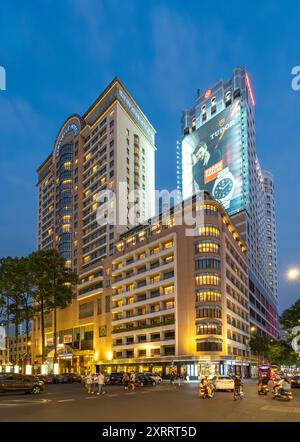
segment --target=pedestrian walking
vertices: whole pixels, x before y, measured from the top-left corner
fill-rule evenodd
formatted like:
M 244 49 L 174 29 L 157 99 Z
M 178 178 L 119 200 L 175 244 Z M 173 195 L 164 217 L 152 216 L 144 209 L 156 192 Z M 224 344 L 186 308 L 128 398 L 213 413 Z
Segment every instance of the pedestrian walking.
M 171 372 L 170 377 L 170 382 L 173 386 L 175 381 L 175 376 L 174 372 Z
M 178 387 L 181 387 L 182 383 L 182 376 L 183 375 L 179 374 L 177 376 L 177 383 Z
M 93 378 L 91 373 L 89 373 L 86 378 L 86 386 L 88 394 L 91 394 L 92 392 L 92 390 Z
M 97 395 L 101 395 L 106 393 L 106 391 L 104 389 L 105 382 L 105 378 L 103 374 L 100 372 L 99 371 L 98 378 L 98 391 Z
M 135 386 L 136 382 L 136 376 L 135 372 L 132 372 L 130 375 L 130 387 L 132 391 L 135 389 L 136 385 Z
M 126 390 L 128 390 L 128 386 L 129 384 L 130 378 L 128 373 L 125 373 L 123 378 L 124 388 Z
M 98 390 L 98 376 L 99 375 L 95 374 L 93 376 L 93 387 L 92 394 L 96 394 Z

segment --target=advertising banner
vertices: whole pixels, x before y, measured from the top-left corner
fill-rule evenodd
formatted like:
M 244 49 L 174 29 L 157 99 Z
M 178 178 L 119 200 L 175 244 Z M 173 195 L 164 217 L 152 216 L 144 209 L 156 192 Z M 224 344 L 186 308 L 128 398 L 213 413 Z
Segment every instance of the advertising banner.
M 182 142 L 182 164 L 183 186 L 183 198 L 185 199 L 196 193 L 200 190 L 209 190 L 213 197 L 221 203 L 229 214 L 237 213 L 245 208 L 245 201 L 243 191 L 243 170 L 241 130 L 241 117 L 240 100 L 235 100 L 233 104 L 218 114 L 213 118 L 193 132 L 185 136 Z

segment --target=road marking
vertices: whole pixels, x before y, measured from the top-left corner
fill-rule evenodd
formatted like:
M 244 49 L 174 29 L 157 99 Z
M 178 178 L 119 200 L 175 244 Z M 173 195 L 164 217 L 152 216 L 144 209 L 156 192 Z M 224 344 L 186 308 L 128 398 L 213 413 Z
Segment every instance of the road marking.
M 75 400 L 73 399 L 67 399 L 63 400 L 58 400 L 58 402 L 70 402 Z
M 45 399 L 39 400 L 33 401 L 35 400 L 17 399 L 11 399 L 13 400 L 9 400 L 6 402 L 0 402 L 0 406 L 15 407 L 29 405 L 36 405 L 45 404 L 51 402 L 51 400 Z
M 300 413 L 300 408 L 291 407 L 269 406 L 265 406 L 260 409 L 263 410 L 276 412 L 294 413 Z
M 85 397 L 85 399 L 97 399 L 97 395 L 96 397 L 94 396 L 90 397 Z
M 116 394 L 109 394 L 106 396 L 111 397 L 115 397 L 119 396 L 119 395 L 115 393 Z

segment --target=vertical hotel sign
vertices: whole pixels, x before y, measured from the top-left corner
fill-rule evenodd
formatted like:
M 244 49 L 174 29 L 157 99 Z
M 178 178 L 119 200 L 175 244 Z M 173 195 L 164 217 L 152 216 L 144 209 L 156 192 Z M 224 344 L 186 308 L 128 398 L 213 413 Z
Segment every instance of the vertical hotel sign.
M 5 328 L 6 327 L 0 326 L 0 350 L 5 350 L 6 348 L 6 333 Z
M 154 145 L 154 132 L 153 130 L 147 122 L 146 120 L 131 102 L 121 88 L 119 88 L 118 92 L 121 99 L 121 100 L 129 112 L 145 132 L 150 138 L 150 140 Z

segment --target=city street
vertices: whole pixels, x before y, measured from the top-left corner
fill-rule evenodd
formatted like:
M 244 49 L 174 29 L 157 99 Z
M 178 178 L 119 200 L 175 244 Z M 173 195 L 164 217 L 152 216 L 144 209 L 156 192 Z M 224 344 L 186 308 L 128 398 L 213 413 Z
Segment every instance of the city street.
M 300 422 L 300 389 L 293 389 L 294 400 L 288 403 L 273 400 L 270 393 L 267 397 L 256 395 L 256 382 L 251 380 L 245 383 L 245 399 L 234 402 L 232 392 L 218 392 L 213 399 L 198 399 L 198 385 L 195 383 L 183 385 L 179 390 L 177 386 L 165 384 L 155 387 L 138 387 L 134 392 L 128 392 L 118 386 L 106 386 L 106 394 L 100 397 L 87 394 L 83 385 L 78 384 L 56 385 L 46 385 L 45 391 L 38 396 L 18 394 L 10 395 L 6 394 L 0 396 L 0 421 L 4 422 L 15 421 L 76 421 L 121 422 L 158 421 L 162 422 L 191 421 L 266 421 L 270 422 L 283 421 Z

